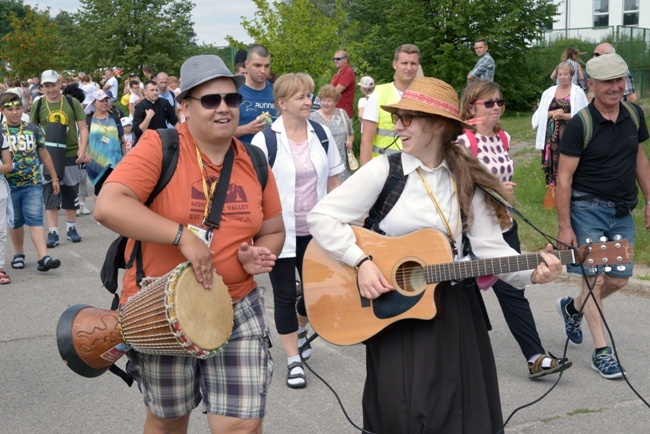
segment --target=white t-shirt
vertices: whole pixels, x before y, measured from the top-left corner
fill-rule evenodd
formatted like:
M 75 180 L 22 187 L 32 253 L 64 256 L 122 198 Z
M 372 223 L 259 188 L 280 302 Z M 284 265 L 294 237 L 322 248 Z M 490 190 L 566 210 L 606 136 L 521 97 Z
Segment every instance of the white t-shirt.
M 116 78 L 114 77 L 109 78 L 105 84 L 110 85 L 110 89 L 107 89 L 111 92 L 112 96 L 111 100 L 114 101 L 117 99 L 118 93 L 118 82 Z

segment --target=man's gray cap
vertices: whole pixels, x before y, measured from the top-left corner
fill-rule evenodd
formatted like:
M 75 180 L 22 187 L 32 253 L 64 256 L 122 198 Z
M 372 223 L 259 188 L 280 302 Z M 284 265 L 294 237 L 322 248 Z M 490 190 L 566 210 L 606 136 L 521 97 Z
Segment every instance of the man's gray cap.
M 245 82 L 245 75 L 234 75 L 226 66 L 222 59 L 215 55 L 199 55 L 190 58 L 183 63 L 180 71 L 181 87 L 181 91 L 176 99 L 179 103 L 184 99 L 189 91 L 196 87 L 213 79 L 223 77 L 232 78 L 238 90 Z
M 601 81 L 604 81 L 626 76 L 628 70 L 628 66 L 624 60 L 618 54 L 612 53 L 610 54 L 604 54 L 597 57 L 594 57 L 587 62 L 586 67 L 587 72 L 590 78 Z

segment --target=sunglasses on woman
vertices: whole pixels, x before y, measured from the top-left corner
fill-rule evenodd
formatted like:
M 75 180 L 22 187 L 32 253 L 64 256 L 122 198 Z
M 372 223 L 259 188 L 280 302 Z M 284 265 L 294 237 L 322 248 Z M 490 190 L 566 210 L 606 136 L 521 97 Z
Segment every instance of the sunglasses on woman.
M 215 109 L 219 107 L 223 99 L 228 107 L 233 108 L 238 108 L 242 102 L 243 98 L 241 94 L 237 93 L 229 93 L 224 95 L 218 94 L 212 94 L 204 95 L 199 98 L 187 96 L 188 99 L 199 100 L 203 108 L 210 110 Z
M 473 104 L 479 104 L 483 105 L 487 108 L 489 109 L 493 107 L 494 107 L 495 102 L 496 103 L 498 107 L 503 107 L 505 103 L 505 99 L 500 99 L 496 100 L 493 100 L 477 101 Z
M 391 116 L 392 122 L 396 125 L 398 121 L 401 121 L 403 126 L 406 127 L 410 126 L 414 118 L 421 118 L 430 117 L 428 116 L 422 115 L 418 115 L 403 113 L 405 114 L 392 113 Z

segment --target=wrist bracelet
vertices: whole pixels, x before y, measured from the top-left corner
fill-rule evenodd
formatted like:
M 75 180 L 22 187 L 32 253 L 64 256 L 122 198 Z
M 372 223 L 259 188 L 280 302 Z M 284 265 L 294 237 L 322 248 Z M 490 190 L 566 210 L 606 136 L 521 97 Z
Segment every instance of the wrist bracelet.
M 51 179 L 51 182 L 59 182 L 59 179 Z
M 362 264 L 369 260 L 372 261 L 373 257 L 370 255 L 368 255 L 361 259 L 354 267 L 354 268 L 357 273 L 359 269 Z
M 175 238 L 172 244 L 174 246 L 178 246 L 184 230 L 184 226 L 181 224 L 179 224 L 179 228 Z

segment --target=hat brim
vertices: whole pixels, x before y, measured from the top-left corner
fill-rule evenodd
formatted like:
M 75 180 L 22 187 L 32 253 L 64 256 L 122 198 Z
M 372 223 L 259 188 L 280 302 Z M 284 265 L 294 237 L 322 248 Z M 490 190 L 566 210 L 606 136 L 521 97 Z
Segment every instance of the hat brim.
M 187 89 L 182 90 L 176 98 L 176 102 L 182 102 L 190 91 L 200 85 L 215 79 L 220 78 L 231 78 L 234 82 L 237 90 L 244 85 L 246 81 L 246 77 L 240 74 L 234 75 L 226 75 L 218 73 L 211 76 L 209 76 L 201 80 L 196 83 L 191 87 Z

